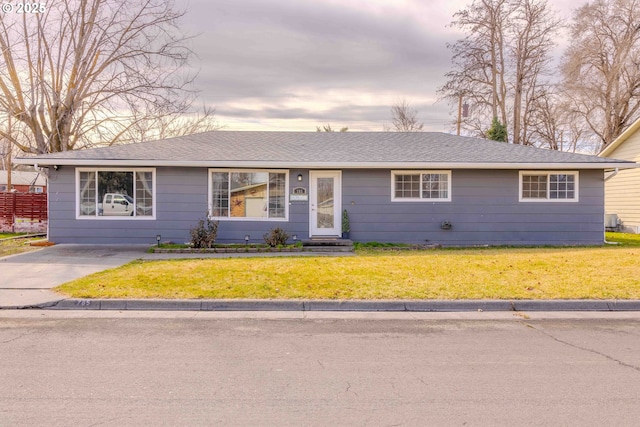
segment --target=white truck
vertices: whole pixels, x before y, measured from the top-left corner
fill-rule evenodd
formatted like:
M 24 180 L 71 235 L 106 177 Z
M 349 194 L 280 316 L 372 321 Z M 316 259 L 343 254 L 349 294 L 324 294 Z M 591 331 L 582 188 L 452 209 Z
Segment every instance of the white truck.
M 108 216 L 134 216 L 134 200 L 129 196 L 124 194 L 112 193 L 106 193 L 103 197 L 103 202 L 98 204 L 99 215 Z

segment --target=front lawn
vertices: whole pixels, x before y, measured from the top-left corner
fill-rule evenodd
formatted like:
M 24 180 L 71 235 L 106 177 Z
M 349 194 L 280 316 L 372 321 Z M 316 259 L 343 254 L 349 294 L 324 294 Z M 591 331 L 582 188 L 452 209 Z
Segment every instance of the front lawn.
M 205 259 L 197 260 L 137 261 L 120 268 L 95 274 L 61 286 L 56 290 L 78 298 L 267 298 L 290 299 L 584 299 L 640 299 L 640 244 L 633 244 L 639 239 L 623 237 L 633 243 L 593 248 L 499 248 L 384 252 L 360 251 L 354 257 L 306 257 Z M 610 241 L 623 236 L 610 236 Z

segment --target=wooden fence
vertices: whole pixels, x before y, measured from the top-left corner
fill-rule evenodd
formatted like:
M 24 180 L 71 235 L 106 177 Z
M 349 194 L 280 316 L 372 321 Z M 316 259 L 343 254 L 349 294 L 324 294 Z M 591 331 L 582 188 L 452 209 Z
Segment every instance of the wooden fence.
M 48 220 L 47 194 L 24 193 L 8 192 L 0 192 L 0 231 L 9 232 L 46 232 Z

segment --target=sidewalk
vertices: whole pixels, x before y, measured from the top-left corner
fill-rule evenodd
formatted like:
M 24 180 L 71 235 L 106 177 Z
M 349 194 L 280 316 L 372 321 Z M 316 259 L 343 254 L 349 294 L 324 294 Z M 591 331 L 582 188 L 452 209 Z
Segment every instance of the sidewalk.
M 147 254 L 148 245 L 109 246 L 99 245 L 57 245 L 31 252 L 0 258 L 0 309 L 102 310 L 133 311 L 278 311 L 301 312 L 447 312 L 514 311 L 518 312 L 565 311 L 640 311 L 640 300 L 412 300 L 209 300 L 115 299 L 72 299 L 56 293 L 50 289 L 61 284 L 93 273 L 120 266 L 137 259 L 151 260 L 184 258 L 270 256 L 350 256 L 350 253 L 320 253 L 194 254 Z

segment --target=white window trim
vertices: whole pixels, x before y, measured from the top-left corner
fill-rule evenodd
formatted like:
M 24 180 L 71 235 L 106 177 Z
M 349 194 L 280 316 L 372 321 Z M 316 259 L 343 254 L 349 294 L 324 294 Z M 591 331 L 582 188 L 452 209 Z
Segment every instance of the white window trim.
M 391 202 L 418 202 L 422 203 L 429 202 L 451 202 L 452 198 L 452 174 L 451 170 L 391 170 Z M 395 196 L 395 181 L 396 175 L 420 175 L 421 178 L 423 174 L 446 174 L 448 177 L 447 198 L 399 198 Z M 422 179 L 420 179 L 420 194 L 422 194 Z
M 574 203 L 579 202 L 579 171 L 563 171 L 547 170 L 545 171 L 519 171 L 519 179 L 518 192 L 519 202 L 532 203 Z M 574 191 L 575 197 L 570 199 L 569 198 L 561 199 L 550 199 L 550 182 L 549 175 L 573 175 L 575 178 L 575 187 Z M 543 199 L 539 198 L 523 198 L 523 175 L 547 175 L 547 198 Z
M 156 193 L 157 189 L 156 168 L 76 168 L 75 179 L 76 183 L 75 187 L 75 213 L 76 219 L 81 220 L 121 221 L 132 221 L 156 220 Z M 110 216 L 96 215 L 92 216 L 86 215 L 80 215 L 80 173 L 83 172 L 134 172 L 133 190 L 135 197 L 135 172 L 151 172 L 153 185 L 152 192 L 152 204 L 153 216 Z M 96 213 L 97 211 L 97 204 L 102 202 L 96 199 Z M 97 187 L 96 189 L 96 198 L 98 193 Z M 96 179 L 96 186 L 98 182 Z
M 211 219 L 219 221 L 241 221 L 278 222 L 289 222 L 289 170 L 283 169 L 251 169 L 253 168 L 243 169 L 217 168 L 212 168 L 208 170 L 208 212 Z M 235 172 L 240 173 L 285 173 L 285 218 L 242 217 L 220 216 L 211 216 L 213 200 L 212 199 L 212 175 L 216 172 L 224 172 L 231 173 Z

